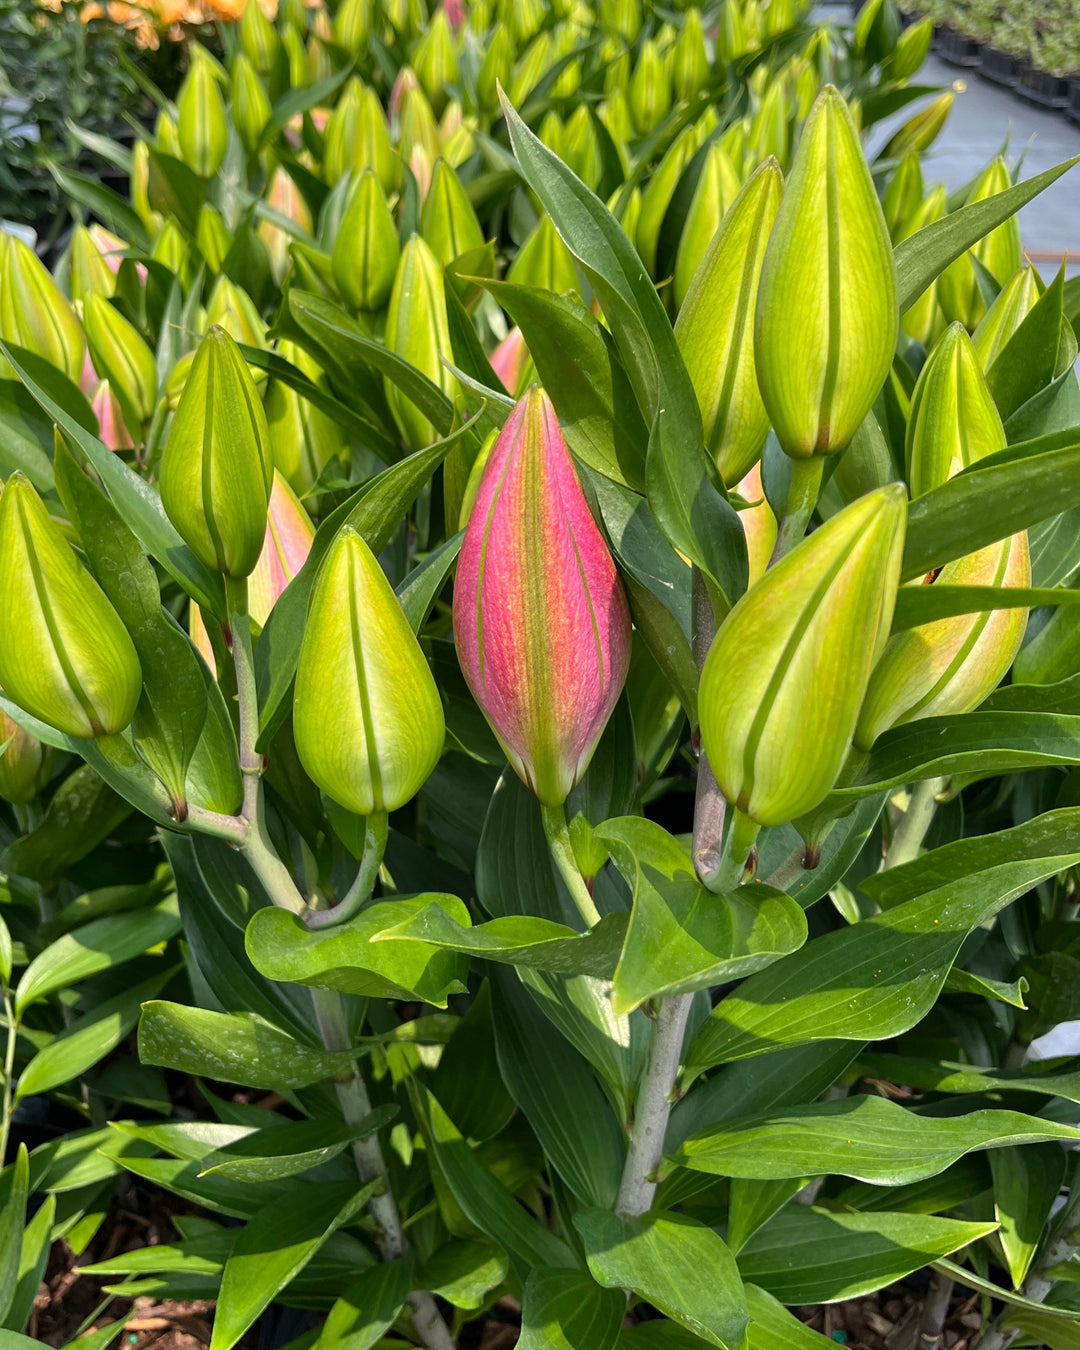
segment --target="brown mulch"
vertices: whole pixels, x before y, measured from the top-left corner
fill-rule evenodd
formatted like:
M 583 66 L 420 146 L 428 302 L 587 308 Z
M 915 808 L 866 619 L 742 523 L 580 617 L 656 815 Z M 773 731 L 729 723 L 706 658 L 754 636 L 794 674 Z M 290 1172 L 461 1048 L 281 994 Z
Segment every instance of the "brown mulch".
M 852 1350 L 923 1350 L 931 1343 L 919 1337 L 923 1298 L 904 1284 L 896 1284 L 865 1298 L 838 1304 L 792 1309 L 808 1326 Z M 957 1287 L 953 1295 L 941 1339 L 935 1344 L 943 1350 L 975 1350 L 980 1326 L 979 1295 Z

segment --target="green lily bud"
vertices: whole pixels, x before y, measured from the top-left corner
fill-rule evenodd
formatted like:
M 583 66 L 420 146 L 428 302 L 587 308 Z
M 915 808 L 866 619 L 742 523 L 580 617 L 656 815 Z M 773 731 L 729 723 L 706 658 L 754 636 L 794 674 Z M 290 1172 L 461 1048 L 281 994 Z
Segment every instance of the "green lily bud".
M 795 26 L 795 16 L 793 0 L 771 0 L 763 16 L 763 34 L 769 38 L 774 38 L 786 32 Z
M 156 149 L 177 158 L 181 158 L 183 153 L 181 146 L 177 121 L 167 112 L 163 109 L 158 113 L 155 123 L 154 139 Z
M 709 73 L 709 65 L 700 13 L 698 9 L 691 9 L 686 12 L 682 29 L 671 51 L 670 70 L 671 84 L 675 98 L 680 101 L 688 101 L 705 86 Z
M 546 17 L 546 6 L 543 0 L 506 0 L 506 4 L 500 4 L 500 18 L 509 25 L 517 43 L 521 45 L 531 40 L 538 32 Z
M 433 109 L 422 89 L 418 86 L 406 89 L 402 104 L 399 122 L 399 152 L 410 165 L 415 157 L 414 152 L 420 149 L 429 165 L 434 166 L 440 150 L 438 131 Z
M 630 81 L 628 100 L 638 134 L 645 134 L 660 122 L 670 112 L 672 99 L 670 82 L 666 66 L 659 53 L 654 39 L 646 39 L 639 50 L 637 63 Z
M 924 198 L 924 192 L 921 162 L 917 153 L 913 151 L 904 156 L 891 178 L 883 196 L 883 208 L 887 226 L 894 241 L 898 239 L 905 226 L 918 210 Z
M 930 353 L 913 392 L 906 436 L 907 473 L 912 499 L 920 497 L 984 457 L 1005 448 L 1006 438 L 998 411 L 984 377 L 976 351 L 962 324 L 952 324 Z
M 435 768 L 442 750 L 446 730 L 439 693 L 419 645 L 381 568 L 360 534 L 346 525 L 331 544 L 312 595 L 297 670 L 293 712 L 293 729 L 297 752 L 308 775 L 336 803 L 361 816 L 397 810 L 412 798 Z
M 233 120 L 242 144 L 249 155 L 254 155 L 258 150 L 262 134 L 271 117 L 271 103 L 257 72 L 247 57 L 241 52 L 235 60 L 232 73 L 232 108 Z
M 559 24 L 554 31 L 552 51 L 553 62 L 561 60 L 575 52 L 587 35 L 588 30 L 583 30 L 573 23 L 565 22 Z M 551 88 L 551 97 L 558 99 L 569 99 L 578 89 L 581 82 L 581 67 L 578 58 L 568 62 L 556 79 Z
M 442 138 L 442 157 L 450 167 L 456 169 L 472 156 L 476 148 L 476 134 L 478 129 L 475 118 L 469 117 L 461 122 L 448 137 Z
M 170 217 L 164 222 L 151 250 L 151 259 L 160 263 L 175 276 L 179 278 L 185 287 L 190 284 L 192 271 L 189 247 L 182 230 L 176 220 Z
M 611 93 L 599 106 L 597 110 L 599 118 L 610 134 L 624 166 L 627 167 L 629 162 L 627 147 L 635 135 L 628 103 L 624 91 L 619 89 Z
M 37 794 L 44 757 L 44 750 L 40 742 L 12 720 L 0 708 L 0 799 L 17 804 L 30 803 Z
M 344 0 L 333 19 L 333 30 L 336 43 L 353 57 L 359 57 L 366 49 L 369 35 L 372 30 L 374 14 L 371 0 Z
M 206 319 L 207 325 L 221 327 L 239 344 L 266 348 L 266 327 L 251 297 L 226 276 L 221 275 L 215 283 L 207 309 Z
M 160 483 L 162 505 L 179 533 L 201 562 L 231 578 L 244 578 L 254 569 L 262 550 L 273 471 L 273 459 L 266 420 L 252 377 L 233 339 L 221 327 L 212 327 L 197 349 L 164 451 Z
M 334 73 L 333 61 L 322 39 L 314 31 L 308 41 L 306 55 L 306 74 L 301 85 L 314 85 L 331 78 Z
M 737 603 L 718 630 L 702 672 L 699 700 L 702 740 L 715 776 L 727 799 L 758 825 L 782 825 L 816 808 L 834 785 L 847 754 L 873 666 L 888 636 L 899 578 L 906 517 L 906 498 L 903 484 L 889 484 L 845 507 L 783 558 Z
M 559 235 L 550 217 L 544 214 L 523 245 L 507 274 L 507 280 L 515 284 L 526 285 L 562 294 L 577 289 L 579 284 L 573 256 Z
M 464 254 L 483 247 L 484 237 L 474 209 L 455 171 L 440 157 L 435 164 L 429 189 L 421 214 L 421 234 L 440 264 L 445 265 Z
M 638 0 L 601 0 L 600 11 L 601 24 L 606 32 L 617 34 L 628 43 L 634 42 L 642 26 L 642 13 Z
M 452 399 L 457 390 L 457 381 L 443 363 L 443 357 L 452 360 L 452 346 L 449 334 L 442 270 L 437 259 L 421 236 L 413 234 L 402 251 L 388 309 L 385 337 L 386 346 L 425 374 Z M 396 385 L 387 380 L 386 392 L 391 411 L 406 443 L 412 451 L 432 443 L 437 438 L 434 427 Z
M 369 312 L 381 310 L 389 299 L 400 255 L 400 246 L 396 228 L 377 176 L 372 170 L 365 170 L 361 175 L 336 237 L 331 257 L 334 278 L 342 297 L 351 309 Z
M 478 73 L 476 86 L 477 100 L 480 107 L 486 111 L 492 111 L 498 108 L 498 85 L 507 86 L 512 76 L 514 55 L 513 42 L 505 25 L 500 23 L 494 29 L 489 39 L 486 52 Z
M 278 18 L 283 21 L 286 33 L 290 30 L 306 32 L 307 24 L 308 8 L 304 0 L 284 0 L 278 10 Z
M 641 211 L 635 238 L 636 248 L 650 275 L 654 274 L 660 230 L 669 205 L 682 174 L 697 148 L 695 127 L 688 127 L 678 135 L 662 159 L 643 193 Z
M 163 217 L 150 206 L 148 186 L 149 182 L 149 144 L 141 139 L 136 141 L 132 151 L 132 166 L 130 178 L 130 189 L 132 205 L 142 223 L 150 235 L 156 236 L 162 227 Z
M 679 315 L 674 331 L 701 408 L 706 448 L 726 486 L 732 487 L 749 472 L 760 454 L 770 424 L 760 393 L 755 368 L 753 316 L 764 252 L 781 202 L 783 183 L 778 163 L 770 159 L 754 174 L 735 201 L 709 245 Z
M 892 245 L 859 139 L 843 99 L 836 89 L 827 85 L 808 118 L 764 259 L 755 320 L 755 353 L 760 391 L 782 448 L 791 456 L 801 458 L 844 448 L 866 415 L 891 367 L 898 330 L 898 301 Z
M 911 25 L 899 34 L 892 60 L 892 77 L 902 80 L 908 79 L 920 69 L 927 57 L 933 34 L 934 20 L 928 17 Z
M 1016 608 L 954 616 L 894 634 L 873 673 L 856 730 L 855 745 L 868 751 L 878 735 L 892 727 L 930 716 L 960 715 L 977 707 L 998 684 L 1016 657 L 1026 628 L 1028 610 Z M 1021 533 L 946 565 L 938 573 L 910 584 L 1028 587 L 1032 583 L 1027 534 Z
M 218 211 L 207 202 L 200 209 L 196 230 L 196 242 L 202 258 L 212 273 L 219 273 L 232 244 L 232 239 L 223 219 Z
M 68 253 L 68 267 L 70 292 L 73 300 L 83 303 L 89 294 L 94 293 L 108 299 L 115 293 L 116 273 L 109 265 L 93 237 L 84 225 L 75 227 Z
M 7 697 L 38 719 L 70 736 L 88 738 L 117 733 L 131 722 L 143 685 L 140 663 L 130 636 L 100 587 L 74 553 L 28 480 L 17 472 L 9 478 L 0 497 L 0 683 Z
M 193 50 L 195 57 L 177 98 L 178 121 L 177 126 L 180 153 L 185 162 L 199 177 L 210 178 L 216 174 L 224 159 L 228 140 L 228 126 L 225 108 L 218 85 L 217 77 L 208 57 L 196 46 Z
M 279 56 L 280 41 L 274 27 L 264 13 L 258 0 L 248 0 L 244 8 L 239 27 L 241 48 L 243 53 L 259 75 L 266 77 L 272 73 Z
M 904 333 L 928 348 L 945 328 L 945 321 L 938 300 L 938 286 L 936 279 L 910 308 L 901 316 L 901 327 Z M 946 193 L 945 185 L 938 185 L 926 198 L 899 232 L 897 243 L 941 217 L 945 213 Z
M 736 491 L 743 500 L 753 504 L 748 507 L 738 509 L 739 520 L 745 536 L 748 556 L 748 587 L 754 586 L 765 574 L 776 543 L 778 532 L 778 522 L 764 494 L 761 476 L 761 465 L 759 460 L 737 484 Z
M 539 83 L 551 64 L 550 43 L 550 34 L 542 31 L 529 45 L 515 66 L 512 80 L 509 90 L 510 101 L 516 107 L 522 106 L 528 96 Z
M 726 211 L 739 193 L 740 184 L 729 157 L 723 147 L 714 142 L 709 148 L 685 221 L 676 257 L 674 284 L 676 306 L 681 308 L 702 258 L 720 226 Z
M 560 158 L 564 158 L 564 128 L 562 120 L 558 113 L 553 109 L 549 109 L 544 115 L 537 130 L 537 136 L 545 146 Z
M 265 411 L 274 465 L 295 491 L 302 495 L 309 491 L 326 465 L 335 455 L 344 457 L 346 447 L 341 428 L 324 413 L 283 382 L 273 379 L 268 386 L 265 398 Z M 318 385 L 325 386 L 325 376 L 313 358 L 293 342 L 283 341 L 278 344 L 278 353 Z
M 496 5 L 495 0 L 476 0 L 469 7 L 467 19 L 469 30 L 479 37 L 483 37 L 496 21 L 505 26 L 503 18 L 496 18 Z
M 1004 286 L 987 311 L 972 337 L 975 350 L 983 369 L 988 371 L 1000 353 L 1039 299 L 1040 293 L 1040 281 L 1034 267 L 1029 263 L 1017 271 Z
M 962 322 L 969 331 L 974 329 L 986 311 L 972 260 L 973 255 L 1003 285 L 1021 266 L 1021 245 L 1018 220 L 1014 215 L 983 238 L 969 251 L 953 262 L 939 277 L 939 299 L 947 318 Z M 969 204 L 987 199 L 1007 190 L 1012 184 L 1004 159 L 999 155 L 978 177 L 967 200 Z
M 726 62 L 734 62 L 750 50 L 747 31 L 742 8 L 736 0 L 725 0 L 715 40 L 717 58 Z
M 122 402 L 127 402 L 139 423 L 147 423 L 153 414 L 156 403 L 157 372 L 154 354 L 135 328 L 110 302 L 99 295 L 91 293 L 87 298 L 84 308 L 84 325 L 94 366 L 100 375 L 107 380 Z
M 632 65 L 630 52 L 621 38 L 609 36 L 600 45 L 600 59 L 604 69 L 604 94 L 609 96 L 620 90 L 624 94 L 629 85 L 632 72 Z M 627 109 L 629 115 L 629 103 Z
M 82 373 L 86 348 L 83 332 L 74 311 L 47 270 L 30 247 L 15 236 L 0 231 L 0 335 L 6 341 L 30 350 L 61 370 L 77 384 Z
M 566 122 L 564 140 L 564 157 L 569 167 L 590 189 L 595 190 L 599 183 L 603 172 L 602 153 L 590 112 L 586 104 L 581 102 Z
M 412 65 L 428 98 L 436 111 L 441 111 L 445 104 L 447 87 L 458 82 L 458 68 L 455 40 L 445 10 L 439 7 L 435 12 L 427 29 L 413 53 Z
M 279 166 L 275 170 L 266 194 L 267 203 L 275 210 L 298 225 L 302 230 L 310 234 L 313 226 L 311 214 L 306 202 L 295 182 L 287 171 Z M 286 269 L 289 247 L 295 237 L 269 220 L 261 220 L 257 227 L 257 234 L 266 246 L 269 253 L 275 278 L 283 278 Z
M 765 92 L 760 106 L 752 122 L 747 140 L 747 152 L 752 163 L 760 163 L 770 156 L 775 157 L 779 163 L 787 163 L 790 143 L 788 94 L 783 81 L 773 81 Z
M 289 25 L 283 34 L 281 39 L 287 63 L 289 86 L 294 88 L 303 86 L 307 80 L 307 53 L 301 31 Z
M 325 128 L 323 169 L 326 182 L 332 186 L 339 182 L 352 168 L 361 166 L 354 164 L 353 156 L 358 135 L 364 88 L 360 80 L 354 77 L 347 82 L 335 108 L 330 115 Z M 380 105 L 380 119 L 383 114 Z
M 804 61 L 796 75 L 794 84 L 795 116 L 796 123 L 805 120 L 820 92 L 821 84 L 816 68 L 808 61 Z
M 897 131 L 881 152 L 881 159 L 899 159 L 911 151 L 922 152 L 929 148 L 942 129 L 954 102 L 955 96 L 951 91 L 947 91 L 910 119 Z
M 640 189 L 635 187 L 623 203 L 622 213 L 619 219 L 624 232 L 629 240 L 633 241 L 636 237 L 637 230 L 640 220 L 642 195 Z M 615 198 L 619 195 L 616 191 Z

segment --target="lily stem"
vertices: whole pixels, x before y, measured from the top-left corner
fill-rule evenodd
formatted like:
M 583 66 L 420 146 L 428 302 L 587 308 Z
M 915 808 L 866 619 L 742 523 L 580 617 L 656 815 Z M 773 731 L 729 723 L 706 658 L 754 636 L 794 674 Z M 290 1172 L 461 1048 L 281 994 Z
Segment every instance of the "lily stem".
M 824 456 L 815 455 L 809 458 L 792 460 L 792 476 L 788 495 L 775 546 L 769 565 L 774 565 L 802 540 L 817 502 L 821 486 L 825 464 Z
M 13 1087 L 15 1055 L 18 1027 L 10 991 L 5 987 L 2 994 L 2 1000 L 7 1032 L 4 1063 L 2 1101 L 0 1101 L 0 1169 L 4 1164 L 9 1140 L 13 1108 Z
M 884 859 L 882 871 L 900 866 L 917 858 L 924 839 L 933 821 L 937 806 L 937 797 L 944 788 L 945 780 L 939 777 L 920 781 L 911 793 L 906 811 L 896 827 Z
M 357 915 L 370 900 L 382 861 L 388 837 L 388 818 L 386 812 L 377 811 L 368 816 L 365 823 L 365 843 L 358 873 L 354 882 L 340 902 L 325 910 L 309 910 L 305 916 L 305 923 L 309 929 L 321 929 L 345 922 Z
M 584 922 L 590 928 L 599 922 L 601 917 L 576 861 L 569 832 L 564 808 L 561 804 L 557 806 L 542 805 L 541 809 L 545 834 L 553 860 Z

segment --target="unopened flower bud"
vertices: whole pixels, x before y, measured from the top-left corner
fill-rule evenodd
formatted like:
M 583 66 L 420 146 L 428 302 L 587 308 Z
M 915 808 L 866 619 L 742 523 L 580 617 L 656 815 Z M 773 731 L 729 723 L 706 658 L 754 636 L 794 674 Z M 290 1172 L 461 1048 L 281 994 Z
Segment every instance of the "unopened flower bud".
M 479 106 L 486 111 L 495 111 L 498 107 L 498 86 L 507 87 L 512 77 L 514 53 L 512 40 L 506 25 L 499 23 L 492 32 L 477 77 L 476 93 Z
M 490 357 L 491 367 L 510 395 L 516 398 L 524 394 L 525 382 L 529 379 L 532 369 L 532 362 L 520 328 L 514 327 L 497 347 Z
M 291 176 L 280 166 L 274 171 L 266 196 L 268 205 L 298 225 L 304 231 L 310 234 L 313 224 L 310 209 Z M 256 229 L 270 255 L 272 268 L 276 279 L 284 276 L 287 264 L 289 246 L 294 237 L 270 220 L 261 220 Z
M 228 124 L 216 74 L 208 58 L 199 47 L 193 47 L 195 57 L 177 98 L 177 127 L 180 152 L 185 162 L 199 177 L 210 178 L 216 174 L 224 159 L 228 140 Z
M 462 544 L 454 592 L 454 631 L 459 660 L 471 690 L 517 773 L 547 807 L 559 805 L 581 778 L 622 689 L 628 668 L 631 636 L 628 606 L 611 558 L 585 501 L 550 400 L 535 387 L 521 400 L 505 424 L 487 462 Z
M 42 744 L 11 719 L 0 708 L 0 800 L 22 805 L 31 802 L 37 794 L 44 755 Z
M 680 101 L 688 101 L 705 86 L 709 75 L 709 66 L 700 11 L 696 9 L 691 9 L 686 12 L 682 29 L 672 49 L 670 65 L 671 84 L 675 98 Z
M 760 461 L 738 483 L 735 490 L 743 500 L 752 504 L 738 511 L 746 541 L 748 558 L 748 587 L 752 587 L 765 574 L 775 546 L 778 532 L 777 519 L 764 494 Z
M 465 190 L 452 167 L 441 158 L 436 161 L 421 215 L 421 234 L 439 263 L 444 266 L 464 254 L 484 247 L 484 237 L 474 209 Z
M 1003 287 L 988 309 L 972 336 L 974 348 L 984 371 L 988 371 L 1040 297 L 1040 285 L 1038 276 L 1033 265 L 1028 263 L 1016 272 Z
M 452 345 L 450 340 L 442 269 L 427 243 L 418 235 L 412 235 L 402 251 L 388 309 L 385 337 L 387 347 L 403 357 L 440 387 L 448 396 L 453 397 L 457 390 L 457 381 L 444 364 L 443 358 L 452 359 Z M 415 451 L 436 440 L 435 428 L 393 382 L 387 381 L 386 391 L 391 410 L 407 445 Z
M 229 276 L 221 275 L 217 280 L 212 291 L 206 313 L 207 325 L 221 327 L 235 342 L 254 347 L 266 347 L 266 326 L 249 294 L 230 280 Z
M 406 89 L 399 121 L 399 152 L 407 162 L 411 162 L 415 151 L 420 149 L 432 167 L 440 152 L 438 129 L 433 109 L 423 90 L 418 86 Z
M 273 464 L 266 419 L 251 375 L 233 339 L 222 329 L 214 325 L 201 342 L 188 375 L 163 456 L 160 485 L 163 507 L 179 534 L 204 564 L 232 578 L 246 578 L 256 565 L 263 546 Z
M 98 294 L 91 293 L 84 304 L 84 324 L 92 359 L 97 370 L 121 400 L 127 402 L 139 423 L 147 423 L 153 414 L 156 403 L 157 374 L 155 357 L 143 338 L 115 306 Z
M 160 263 L 186 286 L 190 280 L 192 272 L 189 247 L 183 232 L 175 219 L 169 218 L 164 222 L 151 250 L 151 260 Z
M 644 135 L 659 123 L 670 112 L 672 98 L 670 82 L 665 63 L 659 53 L 654 39 L 645 39 L 640 48 L 636 65 L 630 81 L 628 96 L 630 109 L 639 135 Z
M 62 371 L 77 384 L 82 373 L 86 346 L 82 330 L 71 306 L 32 249 L 17 237 L 0 231 L 0 335 L 6 341 L 31 351 Z
M 716 55 L 718 59 L 729 63 L 737 60 L 750 50 L 749 40 L 743 15 L 743 7 L 738 3 L 725 3 L 721 15 L 715 38 Z
M 132 151 L 132 166 L 130 178 L 130 189 L 132 205 L 140 220 L 150 235 L 156 236 L 162 227 L 163 218 L 149 203 L 149 145 L 145 140 L 137 139 Z
M 883 208 L 887 226 L 894 241 L 904 237 L 905 227 L 919 209 L 924 197 L 923 179 L 920 159 L 916 152 L 912 151 L 904 156 L 890 180 L 883 197 Z
M 678 317 L 674 331 L 701 408 L 706 448 L 726 486 L 732 487 L 744 477 L 759 457 L 770 423 L 758 386 L 754 346 L 754 311 L 763 256 L 783 194 L 782 176 L 775 160 L 769 160 L 756 172 L 736 199 L 708 247 Z
M 546 215 L 541 216 L 535 228 L 525 241 L 507 274 L 507 280 L 515 284 L 529 286 L 562 294 L 579 287 L 573 256 L 559 235 L 550 217 Z
M 738 195 L 741 185 L 728 155 L 720 144 L 714 142 L 709 148 L 685 219 L 676 257 L 674 284 L 676 307 L 681 308 L 689 291 L 694 276 L 728 209 Z
M 241 49 L 257 73 L 265 78 L 271 74 L 278 58 L 280 42 L 273 26 L 264 13 L 258 0 L 247 0 L 239 26 Z
M 911 25 L 899 34 L 892 60 L 892 74 L 895 79 L 907 80 L 918 71 L 926 59 L 933 35 L 934 23 L 933 19 L 927 17 Z
M 116 271 L 110 267 L 87 227 L 79 225 L 75 228 L 68 253 L 68 264 L 70 291 L 74 301 L 83 302 L 90 293 L 95 293 L 108 299 L 114 294 L 116 286 Z
M 140 663 L 129 634 L 102 590 L 74 553 L 29 482 L 18 472 L 9 478 L 0 497 L 0 685 L 7 697 L 38 719 L 68 735 L 87 738 L 120 732 L 131 722 L 143 685 Z
M 942 129 L 955 99 L 955 95 L 951 90 L 942 94 L 910 119 L 896 132 L 881 152 L 880 159 L 899 159 L 911 151 L 922 152 L 929 148 Z
M 760 163 L 770 156 L 775 157 L 779 163 L 787 163 L 791 139 L 789 123 L 790 114 L 788 94 L 783 81 L 774 81 L 767 88 L 757 112 L 752 120 L 747 141 L 747 155 L 750 164 Z
M 781 446 L 792 457 L 803 458 L 844 448 L 872 405 L 892 364 L 898 329 L 898 298 L 892 244 L 856 129 L 841 95 L 828 85 L 808 118 L 764 258 L 755 319 L 755 353 L 760 391 Z
M 389 299 L 400 256 L 398 233 L 377 176 L 372 170 L 365 170 L 361 175 L 337 234 L 331 256 L 334 277 L 345 304 L 355 311 L 374 312 L 382 309 Z
M 551 64 L 551 38 L 549 32 L 541 32 L 529 45 L 515 65 L 508 93 L 511 103 L 516 107 L 521 107 L 532 91 L 538 85 Z
M 439 113 L 445 105 L 447 97 L 447 87 L 458 82 L 458 67 L 454 36 L 444 10 L 440 7 L 435 12 L 413 55 L 412 64 L 420 83 L 433 107 Z
M 335 455 L 344 456 L 345 442 L 340 426 L 283 381 L 271 380 L 265 398 L 265 410 L 275 466 L 296 492 L 305 493 L 310 490 L 326 465 Z M 278 345 L 278 353 L 317 384 L 325 384 L 325 377 L 312 357 L 303 349 L 287 340 Z
M 696 128 L 688 127 L 678 135 L 660 162 L 642 196 L 642 203 L 634 240 L 638 252 L 650 275 L 655 273 L 660 230 L 680 178 L 697 148 Z
M 271 117 L 271 103 L 257 72 L 247 57 L 241 52 L 233 63 L 232 96 L 232 115 L 241 143 L 249 155 L 254 155 L 259 148 L 262 134 Z
M 115 451 L 134 448 L 134 443 L 131 434 L 125 422 L 120 404 L 107 379 L 99 383 L 92 397 L 91 406 L 99 425 L 99 437 L 108 448 Z
M 414 796 L 439 761 L 445 734 L 444 716 L 438 690 L 419 645 L 380 566 L 361 536 L 349 526 L 344 526 L 329 549 L 312 596 L 298 664 L 293 709 L 293 729 L 298 755 L 308 775 L 336 803 L 361 816 L 397 810 Z
M 720 626 L 703 669 L 699 697 L 702 739 L 714 774 L 727 799 L 758 825 L 782 825 L 816 808 L 833 787 L 849 749 L 873 666 L 888 637 L 900 571 L 906 513 L 904 485 L 892 484 L 868 494 L 840 511 L 778 562 L 743 596 Z
M 600 11 L 601 22 L 606 32 L 617 34 L 629 43 L 634 42 L 642 26 L 642 14 L 639 0 L 601 0 Z
M 1004 284 L 1019 269 L 1021 262 L 1021 245 L 1018 220 L 1014 215 L 979 240 L 968 253 L 962 255 L 949 265 L 938 279 L 939 299 L 947 318 L 961 322 L 970 331 L 976 327 L 986 310 L 972 258 L 976 258 L 1000 284 Z M 1010 189 L 1011 179 L 1003 158 L 999 155 L 978 177 L 967 200 L 969 204 L 984 200 Z
M 337 44 L 354 57 L 359 56 L 365 51 L 373 24 L 373 9 L 372 0 L 343 0 L 335 15 L 333 23 L 334 36 Z
M 200 209 L 196 231 L 196 242 L 200 253 L 210 272 L 214 274 L 219 273 L 231 246 L 232 239 L 220 213 L 207 202 Z
M 901 316 L 900 324 L 904 333 L 928 348 L 944 329 L 946 325 L 938 299 L 938 279 L 935 279 L 926 290 Z M 931 191 L 900 231 L 897 239 L 898 243 L 938 219 L 944 214 L 947 197 L 945 186 L 941 184 Z

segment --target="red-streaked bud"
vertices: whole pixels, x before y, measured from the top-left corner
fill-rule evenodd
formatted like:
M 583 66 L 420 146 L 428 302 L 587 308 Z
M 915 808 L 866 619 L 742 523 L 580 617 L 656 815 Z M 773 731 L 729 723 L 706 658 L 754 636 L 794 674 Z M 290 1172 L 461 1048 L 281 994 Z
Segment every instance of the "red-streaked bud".
M 514 327 L 497 347 L 490 357 L 490 365 L 510 395 L 517 397 L 523 392 L 522 386 L 532 367 L 531 359 L 520 328 Z
M 515 770 L 546 806 L 560 805 L 582 776 L 625 682 L 632 637 L 627 603 L 610 554 L 587 506 L 551 402 L 535 387 L 517 404 L 492 450 L 465 533 L 455 585 L 454 626 L 457 651 L 467 682 Z
M 100 438 L 108 448 L 115 451 L 134 448 L 134 443 L 124 420 L 120 404 L 107 379 L 100 381 L 92 397 L 91 406 L 98 422 Z

